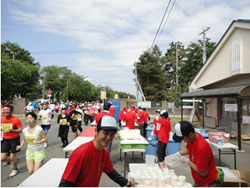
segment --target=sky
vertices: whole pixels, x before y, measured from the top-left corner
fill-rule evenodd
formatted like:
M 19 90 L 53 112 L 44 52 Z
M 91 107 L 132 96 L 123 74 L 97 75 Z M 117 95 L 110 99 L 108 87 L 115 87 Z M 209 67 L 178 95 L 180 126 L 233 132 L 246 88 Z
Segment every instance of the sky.
M 186 47 L 191 41 L 195 42 L 203 37 L 200 34 L 203 28 L 211 27 L 206 33 L 206 37 L 217 43 L 233 20 L 242 19 L 250 19 L 250 0 L 148 0 L 45 0 L 1 0 L 1 43 L 9 41 L 17 44 L 30 52 L 32 57 L 43 67 L 52 65 L 61 66 L 66 66 L 74 72 L 85 77 L 91 82 L 96 85 L 106 85 L 117 91 L 127 92 L 134 95 L 136 94 L 133 71 L 133 66 L 143 52 L 150 48 L 168 3 L 170 2 L 163 28 L 155 42 L 164 54 L 172 41 L 181 41 Z

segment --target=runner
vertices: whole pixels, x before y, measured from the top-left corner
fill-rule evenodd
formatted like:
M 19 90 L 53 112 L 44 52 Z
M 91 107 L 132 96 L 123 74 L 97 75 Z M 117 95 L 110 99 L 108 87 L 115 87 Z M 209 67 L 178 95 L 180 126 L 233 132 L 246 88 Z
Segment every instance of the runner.
M 13 106 L 12 106 L 8 104 L 3 109 L 3 115 L 5 115 L 1 117 L 1 136 L 4 140 L 1 140 L 1 161 L 7 162 L 10 161 L 12 165 L 12 170 L 9 176 L 14 176 L 18 174 L 18 162 L 16 156 L 17 151 L 16 148 L 17 145 L 20 145 L 20 132 L 23 130 L 22 125 L 20 119 L 14 116 L 12 116 L 13 110 Z M 10 157 L 8 159 L 8 153 L 10 153 Z
M 77 111 L 76 110 L 76 106 L 77 105 L 73 104 L 71 106 L 71 110 L 73 110 L 69 113 L 70 123 L 71 128 L 74 135 L 74 140 L 78 135 L 77 129 L 78 127 L 78 123 L 77 118 L 78 120 L 78 115 L 81 114 Z
M 45 134 L 47 135 L 49 128 L 50 130 L 52 116 L 52 112 L 48 107 L 48 102 L 46 101 L 45 100 L 42 104 L 42 108 L 40 112 L 39 113 L 39 121 L 40 119 L 42 120 L 41 125 L 42 128 Z M 44 142 L 44 147 L 47 147 L 47 142 L 48 141 Z
M 80 108 L 79 104 L 77 104 L 76 108 L 76 112 L 77 110 L 79 112 L 77 120 L 78 122 L 78 129 L 81 133 L 82 131 L 82 127 L 81 126 L 82 120 L 83 112 Z
M 36 171 L 41 167 L 46 156 L 45 155 L 44 143 L 46 142 L 47 138 L 46 134 L 44 132 L 41 127 L 36 124 L 37 117 L 36 113 L 32 112 L 28 112 L 26 116 L 26 122 L 28 126 L 22 132 L 24 136 L 24 138 L 21 144 L 16 147 L 16 150 L 20 150 L 24 145 L 27 141 L 28 146 L 26 152 L 26 162 L 28 171 L 30 175 L 34 173 Z
M 113 139 L 117 131 L 117 126 L 116 121 L 113 117 L 107 116 L 103 116 L 99 121 L 97 125 L 96 131 L 96 135 L 93 141 L 83 144 L 73 151 L 70 157 L 67 165 L 62 176 L 59 186 L 62 187 L 98 187 L 101 177 L 102 173 L 105 172 L 109 177 L 111 179 L 121 186 L 132 186 L 138 184 L 133 180 L 129 181 L 125 178 L 120 175 L 113 167 L 110 157 L 108 153 L 104 148 L 108 146 Z
M 70 119 L 68 115 L 66 113 L 66 108 L 62 108 L 61 113 L 58 117 L 57 122 L 59 125 L 59 130 L 58 137 L 61 137 L 62 145 L 63 143 L 62 147 L 66 147 L 68 144 L 68 135 L 70 123 Z

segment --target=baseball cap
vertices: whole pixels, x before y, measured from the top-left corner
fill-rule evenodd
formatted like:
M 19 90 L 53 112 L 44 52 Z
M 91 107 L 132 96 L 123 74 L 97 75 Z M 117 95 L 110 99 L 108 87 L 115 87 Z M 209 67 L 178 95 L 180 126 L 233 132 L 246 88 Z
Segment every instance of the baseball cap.
M 115 118 L 114 118 L 110 116 L 104 116 L 98 121 L 97 128 L 99 130 L 113 130 L 117 131 L 118 130 L 117 125 Z
M 156 113 L 160 114 L 161 113 L 161 109 L 159 109 L 155 111 Z
M 163 116 L 164 118 L 168 118 L 168 112 L 166 110 L 162 110 L 160 113 L 160 116 Z
M 71 107 L 74 108 L 77 106 L 74 104 L 72 104 Z
M 193 132 L 193 133 L 195 132 L 193 126 L 190 122 L 186 121 L 181 121 L 175 125 L 175 132 L 173 136 L 173 140 L 176 142 L 180 142 L 183 138 L 184 136 L 188 136 L 189 134 L 189 133 Z
M 48 101 L 43 101 L 42 105 L 43 104 L 48 104 Z

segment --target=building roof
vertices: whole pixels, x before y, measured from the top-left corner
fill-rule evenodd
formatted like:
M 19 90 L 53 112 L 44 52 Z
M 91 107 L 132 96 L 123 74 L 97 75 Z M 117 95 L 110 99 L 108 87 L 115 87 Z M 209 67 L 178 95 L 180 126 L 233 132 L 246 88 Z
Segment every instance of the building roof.
M 223 97 L 230 96 L 242 96 L 242 97 L 246 96 L 250 96 L 250 85 L 242 85 L 240 86 L 228 87 L 224 88 L 220 88 L 204 90 L 200 90 L 196 91 L 183 93 L 181 96 L 181 98 L 203 98 L 203 97 L 207 98 L 225 96 Z

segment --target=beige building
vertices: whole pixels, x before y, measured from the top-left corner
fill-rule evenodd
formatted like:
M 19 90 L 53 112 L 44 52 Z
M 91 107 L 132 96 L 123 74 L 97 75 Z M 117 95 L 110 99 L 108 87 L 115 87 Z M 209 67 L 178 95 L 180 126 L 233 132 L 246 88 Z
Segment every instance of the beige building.
M 217 44 L 215 49 L 202 68 L 189 86 L 189 92 L 183 93 L 181 97 L 182 99 L 191 98 L 198 98 L 203 100 L 203 105 L 204 109 L 203 116 L 203 126 L 220 129 L 226 129 L 238 133 L 239 139 L 238 138 L 239 149 L 241 146 L 241 140 L 240 138 L 241 134 L 245 134 L 250 133 L 250 20 L 234 20 L 231 24 Z

